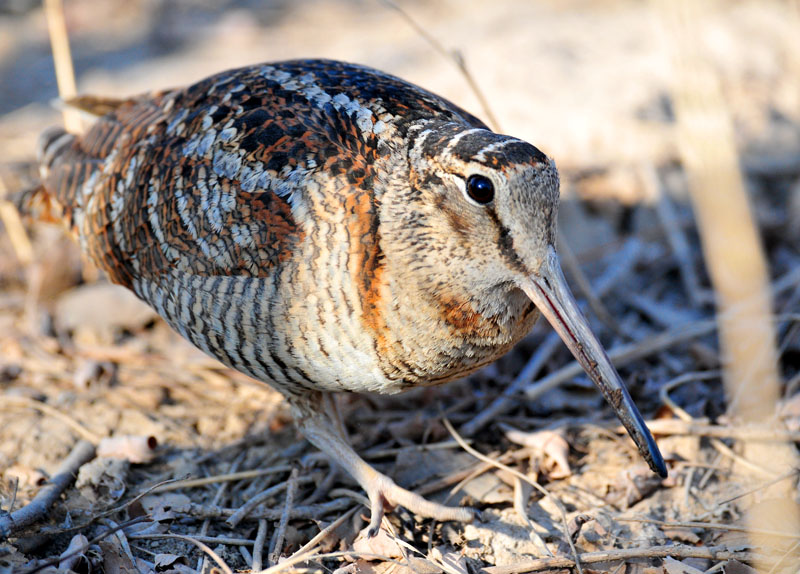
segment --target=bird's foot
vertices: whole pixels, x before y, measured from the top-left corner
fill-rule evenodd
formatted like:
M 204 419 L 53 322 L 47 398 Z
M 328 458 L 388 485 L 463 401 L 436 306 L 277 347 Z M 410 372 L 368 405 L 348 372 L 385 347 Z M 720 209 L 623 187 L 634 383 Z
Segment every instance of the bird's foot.
M 380 473 L 369 467 L 370 471 L 361 483 L 369 498 L 371 515 L 368 533 L 370 537 L 377 535 L 386 509 L 392 509 L 397 506 L 401 506 L 418 516 L 443 521 L 472 522 L 476 515 L 476 511 L 470 508 L 448 506 L 430 501 L 420 495 L 399 486 L 387 476 Z
M 291 397 L 296 422 L 308 440 L 329 456 L 333 462 L 350 474 L 368 494 L 371 514 L 368 534 L 373 537 L 378 531 L 386 509 L 402 506 L 417 516 L 445 521 L 471 522 L 477 514 L 473 509 L 452 507 L 429 501 L 420 495 L 398 486 L 390 478 L 374 469 L 355 452 L 344 435 L 344 427 L 340 422 L 335 403 L 322 395 L 310 395 L 306 397 Z

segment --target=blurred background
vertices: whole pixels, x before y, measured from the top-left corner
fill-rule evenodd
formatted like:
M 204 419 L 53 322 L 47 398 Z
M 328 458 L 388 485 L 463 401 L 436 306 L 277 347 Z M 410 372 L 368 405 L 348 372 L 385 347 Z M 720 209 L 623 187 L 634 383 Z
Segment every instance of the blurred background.
M 703 106 L 719 113 L 723 127 L 705 142 L 733 151 L 734 188 L 742 184 L 766 255 L 777 311 L 792 312 L 800 296 L 800 215 L 800 0 L 707 1 L 689 17 L 668 8 L 670 2 L 625 0 L 396 0 L 401 10 L 379 0 L 63 0 L 78 92 L 115 97 L 186 85 L 221 70 L 261 62 L 310 57 L 339 59 L 365 64 L 409 80 L 460 105 L 486 121 L 490 118 L 451 55 L 457 53 L 486 99 L 500 131 L 528 140 L 556 160 L 562 175 L 561 229 L 575 259 L 564 264 L 580 296 L 594 295 L 581 281 L 612 278 L 593 305 L 593 323 L 609 348 L 714 316 L 714 298 L 690 197 L 692 187 L 702 183 L 703 146 L 692 146 L 684 126 L 704 126 Z M 81 263 L 76 247 L 54 226 L 21 227 L 7 211 L 0 224 L 0 392 L 40 400 L 72 413 L 97 433 L 148 432 L 173 445 L 207 448 L 235 442 L 256 428 L 283 429 L 288 418 L 277 394 L 219 366 L 185 343 L 126 292 L 109 287 Z M 0 0 L 0 197 L 23 188 L 35 179 L 34 145 L 41 130 L 62 121 L 46 19 L 40 1 Z M 0 427 L 0 470 L 25 477 L 26 469 L 56 464 L 74 442 L 58 423 L 46 424 L 26 411 Z M 666 380 L 681 373 L 720 367 L 717 339 L 710 337 L 622 368 L 648 415 L 665 414 L 656 396 Z M 466 424 L 513 380 L 548 334 L 540 325 L 515 353 L 467 382 L 476 392 L 473 412 L 454 413 L 454 419 Z M 783 322 L 778 329 L 781 411 L 791 430 L 800 430 L 800 401 L 791 399 L 800 384 L 800 344 L 797 329 Z M 712 421 L 726 411 L 720 378 L 674 391 L 691 416 Z M 578 381 L 576 395 L 553 393 L 508 415 L 543 417 L 559 409 L 589 416 L 600 403 L 575 400 L 585 390 Z M 562 349 L 543 361 L 538 374 L 552 374 L 570 358 Z M 724 231 L 723 241 L 735 251 L 748 233 L 735 225 Z M 175 473 L 194 470 L 184 458 Z M 701 458 L 696 445 L 681 456 Z M 613 279 L 613 266 L 628 265 Z M 713 496 L 729 494 L 722 483 Z M 677 94 L 695 94 L 681 104 Z
M 619 170 L 616 196 L 631 202 L 642 197 L 624 170 L 645 161 L 663 165 L 676 161 L 673 107 L 670 96 L 670 57 L 655 3 L 622 0 L 514 1 L 447 0 L 427 1 L 403 0 L 400 6 L 448 50 L 459 50 L 505 131 L 534 143 L 556 159 L 561 169 Z M 223 69 L 266 61 L 305 57 L 336 58 L 370 65 L 415 82 L 486 118 L 461 74 L 394 10 L 377 0 L 266 0 L 258 1 L 66 0 L 65 9 L 79 92 L 118 96 L 183 85 Z M 764 162 L 796 159 L 800 145 L 798 129 L 800 66 L 796 1 L 714 1 L 700 23 L 702 54 L 719 74 L 736 126 L 737 143 L 746 163 L 763 168 Z M 58 96 L 42 3 L 31 0 L 0 1 L 0 156 L 4 163 L 29 161 L 36 135 L 42 128 L 59 121 L 59 114 L 49 103 Z

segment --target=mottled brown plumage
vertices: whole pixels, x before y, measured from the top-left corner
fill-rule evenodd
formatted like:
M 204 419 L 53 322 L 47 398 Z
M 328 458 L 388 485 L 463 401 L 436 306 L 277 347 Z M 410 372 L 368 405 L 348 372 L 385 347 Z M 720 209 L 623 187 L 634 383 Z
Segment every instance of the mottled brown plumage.
M 30 201 L 57 211 L 76 234 L 86 254 L 116 282 L 131 288 L 195 345 L 230 366 L 274 386 L 290 399 L 305 435 L 347 469 L 370 494 L 375 529 L 385 505 L 402 504 L 423 515 L 444 519 L 470 519 L 470 511 L 435 505 L 399 487 L 367 465 L 349 447 L 326 397 L 331 390 L 397 392 L 412 386 L 442 383 L 467 374 L 496 359 L 527 333 L 541 311 L 551 321 L 614 407 L 653 468 L 663 474 L 663 460 L 624 388 L 566 289 L 553 251 L 559 179 L 553 162 L 529 143 L 491 132 L 477 119 L 446 100 L 396 78 L 368 68 L 331 61 L 307 60 L 248 67 L 218 74 L 189 87 L 120 101 L 82 98 L 72 104 L 101 116 L 86 134 L 77 137 L 56 129 L 43 136 L 41 149 L 42 187 Z

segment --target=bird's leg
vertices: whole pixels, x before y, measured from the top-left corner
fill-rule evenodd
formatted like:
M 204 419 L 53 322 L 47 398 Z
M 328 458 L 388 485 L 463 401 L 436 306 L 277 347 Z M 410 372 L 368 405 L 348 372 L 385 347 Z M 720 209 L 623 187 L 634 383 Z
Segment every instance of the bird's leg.
M 343 422 L 337 397 L 334 393 L 324 392 L 322 394 L 324 412 L 326 412 L 333 423 L 336 427 L 341 438 L 349 443 L 349 439 L 346 427 Z
M 368 534 L 373 537 L 378 532 L 386 507 L 402 506 L 418 516 L 433 518 L 440 521 L 471 522 L 475 516 L 473 509 L 451 507 L 429 501 L 417 494 L 398 486 L 387 476 L 378 472 L 361 458 L 348 443 L 333 420 L 334 414 L 323 413 L 319 406 L 324 404 L 323 398 L 314 394 L 303 398 L 292 397 L 291 401 L 296 423 L 307 439 L 353 477 L 366 492 L 369 498 L 371 515 Z

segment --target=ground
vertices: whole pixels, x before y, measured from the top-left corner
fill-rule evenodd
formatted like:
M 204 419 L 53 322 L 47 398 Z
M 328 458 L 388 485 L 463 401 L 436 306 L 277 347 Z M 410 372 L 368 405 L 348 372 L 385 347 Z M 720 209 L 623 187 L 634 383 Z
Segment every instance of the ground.
M 768 540 L 750 541 L 742 531 L 745 510 L 797 504 L 796 476 L 753 467 L 741 453 L 759 431 L 759 449 L 775 456 L 800 438 L 799 343 L 794 313 L 800 290 L 800 48 L 796 41 L 800 10 L 794 2 L 713 3 L 701 20 L 703 55 L 718 75 L 734 126 L 742 169 L 770 264 L 784 389 L 772 429 L 755 431 L 727 417 L 713 317 L 713 300 L 680 162 L 671 94 L 671 66 L 656 4 L 617 0 L 553 2 L 401 1 L 397 4 L 447 51 L 459 51 L 502 131 L 527 139 L 555 158 L 563 174 L 560 218 L 566 272 L 580 298 L 582 274 L 599 300 L 587 312 L 669 459 L 670 477 L 662 480 L 650 473 L 602 400 L 543 323 L 502 360 L 465 380 L 396 397 L 346 396 L 339 401 L 355 447 L 399 483 L 436 499 L 479 508 L 482 517 L 470 525 L 422 522 L 401 509 L 390 514 L 378 538 L 366 539 L 363 493 L 295 432 L 286 404 L 271 388 L 227 369 L 190 346 L 141 303 L 82 263 L 76 246 L 56 227 L 32 223 L 17 231 L 12 215 L 4 214 L 0 240 L 0 518 L 28 503 L 83 439 L 99 449 L 47 515 L 0 544 L 0 572 L 46 567 L 79 571 L 188 571 L 222 564 L 236 571 L 270 566 L 316 570 L 449 572 L 573 571 L 576 553 L 585 572 L 746 572 L 760 555 L 774 571 L 796 571 L 798 534 L 776 522 Z M 184 84 L 226 68 L 262 61 L 317 56 L 361 62 L 411 80 L 489 119 L 462 72 L 391 5 L 376 1 L 91 2 L 67 0 L 67 16 L 80 92 L 123 95 Z M 42 129 L 61 121 L 44 16 L 37 2 L 0 3 L 0 197 L 32 182 L 35 141 Z M 467 446 L 522 475 L 482 462 L 457 442 L 447 425 L 470 442 Z M 513 383 L 518 390 L 505 408 L 485 417 L 486 409 Z M 242 519 L 230 517 L 250 500 L 256 503 Z M 305 562 L 286 561 L 303 547 Z

